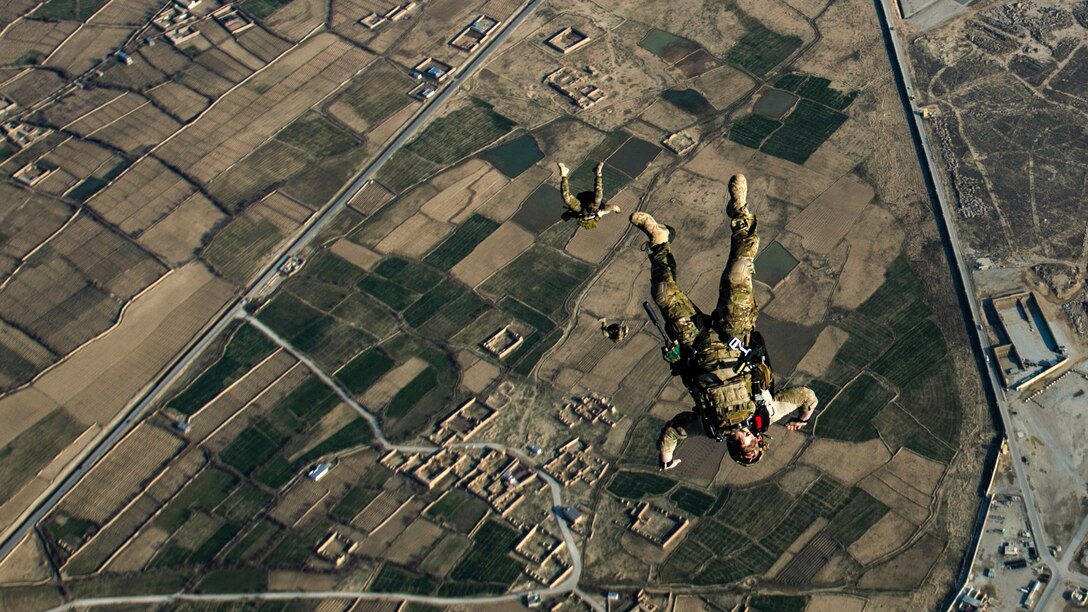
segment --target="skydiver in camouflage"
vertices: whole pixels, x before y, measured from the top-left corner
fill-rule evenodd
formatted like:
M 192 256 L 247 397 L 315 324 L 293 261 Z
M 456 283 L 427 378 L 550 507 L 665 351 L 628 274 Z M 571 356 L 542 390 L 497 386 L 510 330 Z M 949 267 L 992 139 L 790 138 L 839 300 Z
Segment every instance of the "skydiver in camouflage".
M 731 228 L 731 245 L 727 265 L 721 277 L 718 302 L 711 316 L 701 314 L 675 281 L 675 262 L 671 256 L 669 229 L 657 222 L 648 213 L 638 212 L 631 215 L 631 223 L 640 228 L 650 239 L 651 291 L 654 301 L 664 318 L 664 332 L 673 345 L 663 349 L 675 375 L 679 375 L 695 402 L 695 410 L 678 414 L 663 428 L 658 443 L 661 469 L 667 470 L 679 465 L 680 460 L 673 457 L 675 449 L 691 433 L 700 431 L 719 441 L 725 440 L 731 459 L 746 466 L 761 460 L 767 445 L 763 435 L 771 423 L 797 411 L 786 425 L 787 430 L 801 430 L 814 414 L 818 399 L 808 387 L 792 387 L 776 391 L 761 336 L 754 330 L 758 312 L 752 285 L 753 261 L 759 246 L 756 217 L 748 210 L 746 178 L 736 174 L 729 182 L 730 199 L 726 209 Z
M 603 195 L 603 181 L 602 177 L 603 163 L 598 163 L 594 169 L 595 178 L 593 191 L 580 192 L 576 195 L 571 194 L 569 184 L 569 170 L 563 163 L 559 163 L 560 179 L 560 190 L 564 203 L 568 210 L 563 213 L 564 220 L 573 219 L 577 220 L 580 226 L 586 229 L 592 229 L 596 227 L 601 217 L 611 212 L 620 212 L 620 208 L 614 204 L 602 209 Z

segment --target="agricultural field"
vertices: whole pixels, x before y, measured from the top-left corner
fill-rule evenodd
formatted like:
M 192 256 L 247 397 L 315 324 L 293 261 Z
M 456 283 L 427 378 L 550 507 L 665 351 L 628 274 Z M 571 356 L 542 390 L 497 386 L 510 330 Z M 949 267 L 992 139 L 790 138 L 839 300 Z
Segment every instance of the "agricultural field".
M 771 3 L 538 3 L 516 22 L 517 3 L 436 0 L 397 10 L 374 0 L 243 0 L 235 20 L 196 6 L 192 37 L 176 44 L 146 20 L 156 8 L 141 0 L 48 0 L 0 32 L 8 73 L 0 85 L 8 119 L 54 130 L 26 147 L 5 135 L 0 163 L 9 178 L 0 190 L 0 391 L 27 385 L 3 400 L 21 430 L 0 442 L 0 514 L 13 520 L 111 427 L 111 421 L 225 305 L 244 299 L 242 316 L 188 364 L 127 437 L 37 525 L 31 542 L 57 570 L 38 587 L 0 585 L 0 607 L 44 609 L 85 597 L 147 593 L 257 593 L 301 588 L 388 593 L 452 597 L 533 592 L 575 553 L 585 561 L 579 592 L 646 590 L 651 601 L 675 588 L 674 607 L 799 611 L 829 600 L 817 588 L 857 593 L 891 609 L 932 609 L 955 578 L 977 500 L 946 495 L 939 487 L 975 483 L 980 440 L 988 430 L 960 365 L 968 362 L 948 279 L 903 117 L 886 109 L 898 98 L 873 6 L 860 1 Z M 795 432 L 772 424 L 770 451 L 756 466 L 737 466 L 718 442 L 694 433 L 678 450 L 679 470 L 659 472 L 656 442 L 667 419 L 692 407 L 689 394 L 661 360 L 659 337 L 640 306 L 651 297 L 644 237 L 626 221 L 631 211 L 647 210 L 672 229 L 680 288 L 704 308 L 713 303 L 726 252 L 728 176 L 745 172 L 766 252 L 756 268 L 762 330 L 797 345 L 776 355 L 778 385 L 809 385 L 821 402 L 816 424 Z M 594 165 L 602 162 L 604 199 L 623 208 L 590 231 L 563 220 L 556 161 L 570 165 L 572 193 L 594 190 Z M 118 362 L 88 339 L 136 319 L 151 345 L 182 328 L 186 336 L 154 354 L 143 346 Z M 450 41 L 484 13 L 517 30 L 478 64 Z M 550 533 L 574 508 L 583 514 L 545 569 L 513 549 L 534 525 Z M 575 437 L 589 449 L 567 467 L 587 471 L 560 486 L 558 503 L 544 477 L 524 478 Z M 631 509 L 644 504 L 684 519 L 668 547 L 628 530 Z M 301 265 L 260 288 L 247 287 L 308 222 L 323 223 L 297 251 Z M 130 304 L 195 274 L 215 290 L 151 304 L 171 316 L 152 321 Z M 408 74 L 425 57 L 453 69 L 434 98 L 415 100 L 406 94 L 431 78 Z M 544 76 L 562 67 L 580 79 L 583 96 L 604 95 L 584 108 L 557 94 Z M 362 168 L 378 158 L 383 163 L 333 217 L 324 209 Z M 564 54 L 544 41 L 570 27 L 590 38 L 584 47 Z M 589 396 L 611 405 L 594 418 L 559 407 Z M 611 322 L 630 330 L 615 343 L 601 332 Z M 401 128 L 423 112 L 425 121 L 400 140 Z M 684 136 L 694 143 L 685 153 L 668 149 Z M 486 446 L 521 449 L 516 460 Z M 512 506 L 498 496 L 521 486 Z M 141 380 L 116 382 L 138 366 Z
M 490 104 L 476 99 L 471 99 L 468 104 L 431 123 L 403 149 L 397 153 L 377 174 L 377 181 L 395 193 L 399 193 L 424 179 L 436 169 L 456 162 L 499 139 L 514 127 L 515 123 L 508 118 L 496 112 Z

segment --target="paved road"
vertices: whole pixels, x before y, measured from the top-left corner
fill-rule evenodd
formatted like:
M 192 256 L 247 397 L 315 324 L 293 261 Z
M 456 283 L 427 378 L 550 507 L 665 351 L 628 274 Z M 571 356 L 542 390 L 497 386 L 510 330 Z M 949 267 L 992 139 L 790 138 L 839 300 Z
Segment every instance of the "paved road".
M 895 11 L 890 4 L 896 0 L 876 0 L 886 43 L 892 52 L 893 67 L 902 99 L 908 113 L 908 121 L 915 143 L 923 153 L 922 171 L 932 198 L 937 204 L 937 220 L 953 270 L 953 276 L 968 326 L 968 335 L 972 344 L 986 395 L 998 409 L 1004 430 L 1008 432 L 1012 423 L 1007 404 L 1002 395 L 1003 384 L 997 379 L 997 374 L 985 359 L 987 345 L 980 334 L 984 320 L 980 313 L 973 283 L 955 226 L 955 217 L 940 179 L 943 174 L 939 161 L 940 157 L 932 148 L 918 108 L 915 103 L 915 91 L 912 84 L 909 60 L 893 28 Z M 1046 535 L 1023 466 L 1021 453 L 1015 435 L 1007 437 L 1011 460 L 1028 513 L 1030 525 L 1044 564 L 1054 576 L 1037 603 L 1036 608 L 1042 610 L 1064 577 L 1045 540 Z
M 15 527 L 8 530 L 0 543 L 0 560 L 4 559 L 25 536 L 104 455 L 137 424 L 151 405 L 231 322 L 244 313 L 245 305 L 280 278 L 278 271 L 283 264 L 296 255 L 320 232 L 373 177 L 385 162 L 425 125 L 430 118 L 488 58 L 520 23 L 536 8 L 540 0 L 530 0 L 516 16 L 457 74 L 456 78 L 422 108 L 378 157 L 357 176 L 323 212 L 311 219 L 290 243 L 284 247 L 242 297 L 235 301 L 174 363 L 108 433 L 69 474 L 64 477 L 32 512 L 21 519 Z

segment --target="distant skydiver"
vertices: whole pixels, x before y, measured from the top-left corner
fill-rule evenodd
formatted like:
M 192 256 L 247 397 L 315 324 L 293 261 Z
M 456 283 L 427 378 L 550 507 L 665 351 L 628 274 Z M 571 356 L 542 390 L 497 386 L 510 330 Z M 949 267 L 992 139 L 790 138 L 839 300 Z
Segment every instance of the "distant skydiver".
M 560 190 L 564 203 L 568 210 L 563 213 L 564 220 L 573 219 L 577 220 L 580 226 L 586 229 L 592 229 L 597 226 L 599 219 L 610 212 L 620 212 L 620 208 L 614 204 L 602 209 L 603 193 L 603 182 L 602 177 L 603 163 L 598 163 L 594 169 L 595 176 L 594 191 L 583 191 L 574 196 L 570 193 L 569 182 L 569 169 L 562 163 L 558 163 L 560 174 Z
M 776 392 L 762 337 L 754 329 L 758 313 L 752 286 L 753 261 L 759 246 L 756 217 L 748 210 L 746 181 L 744 175 L 735 175 L 729 182 L 730 200 L 725 211 L 731 220 L 731 244 L 727 265 L 721 277 L 718 302 L 711 316 L 699 312 L 675 282 L 675 260 L 670 256 L 670 230 L 644 211 L 631 214 L 631 222 L 650 238 L 651 294 L 665 321 L 663 326 L 647 302 L 646 309 L 668 340 L 662 351 L 674 374 L 680 376 L 695 403 L 695 410 L 677 414 L 663 429 L 658 442 L 661 469 L 668 470 L 681 463 L 672 457 L 676 448 L 690 433 L 701 431 L 717 441 L 725 441 L 731 458 L 742 465 L 757 463 L 768 446 L 763 435 L 771 423 L 796 410 L 797 414 L 785 425 L 788 430 L 802 429 L 814 413 L 818 399 L 808 387 L 791 387 Z

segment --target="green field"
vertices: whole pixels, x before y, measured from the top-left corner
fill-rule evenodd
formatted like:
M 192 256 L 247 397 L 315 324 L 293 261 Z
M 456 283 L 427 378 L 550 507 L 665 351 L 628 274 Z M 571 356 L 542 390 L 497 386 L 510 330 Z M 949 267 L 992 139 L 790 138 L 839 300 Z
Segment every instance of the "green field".
M 791 91 L 802 97 L 824 105 L 836 110 L 845 110 L 857 96 L 857 92 L 843 92 L 830 87 L 830 80 L 820 77 L 795 74 L 781 76 L 774 84 L 775 87 Z
M 280 8 L 288 4 L 293 0 L 244 0 L 240 3 L 243 9 L 258 19 L 263 19 L 269 16 Z
M 548 316 L 562 318 L 566 301 L 572 292 L 587 279 L 593 271 L 592 267 L 552 249 L 538 245 L 534 245 L 504 268 L 499 271 L 479 287 L 482 293 L 497 300 L 510 296 Z
M 349 522 L 379 494 L 381 490 L 353 487 L 336 503 L 331 512 L 334 516 L 345 523 Z
M 440 308 L 421 325 L 418 329 L 424 336 L 439 342 L 451 339 L 487 312 L 494 310 L 490 304 L 471 291 L 466 289 L 455 300 Z
M 276 345 L 255 328 L 244 323 L 233 335 L 225 348 L 222 356 L 180 393 L 168 402 L 167 406 L 187 415 L 192 415 L 213 398 L 273 352 Z
M 485 303 L 473 294 L 471 290 L 452 278 L 447 278 L 430 290 L 404 311 L 404 319 L 411 327 L 418 328 L 434 316 L 440 312 L 465 324 L 471 322 L 486 307 Z
M 0 499 L 8 499 L 79 436 L 85 429 L 64 408 L 58 408 L 45 416 L 0 448 Z
M 621 458 L 621 463 L 653 467 L 657 467 L 660 462 L 659 452 L 657 448 L 657 441 L 666 422 L 655 417 L 646 416 L 637 423 L 631 435 L 630 440 Z
M 402 147 L 381 167 L 375 176 L 375 180 L 395 194 L 400 193 L 411 187 L 437 171 L 441 166 Z
M 923 380 L 917 380 L 903 388 L 903 396 L 901 407 L 939 439 L 943 442 L 953 447 L 957 446 L 963 410 L 951 361 L 947 358 L 940 361 L 936 366 L 936 374 Z
M 906 447 L 922 456 L 947 464 L 955 454 L 955 450 L 925 430 L 920 430 L 906 441 Z
M 193 590 L 198 593 L 219 593 L 258 592 L 267 590 L 267 572 L 262 569 L 218 569 L 208 573 L 196 584 Z
M 833 358 L 834 365 L 832 379 L 840 384 L 877 359 L 888 347 L 888 342 L 891 337 L 891 329 L 857 312 L 852 312 L 839 322 L 839 327 L 851 334 Z
M 878 436 L 872 422 L 875 416 L 894 398 L 895 394 L 883 386 L 873 376 L 863 373 L 847 385 L 832 403 L 828 405 L 820 415 L 818 422 L 818 436 L 847 441 L 861 442 Z
M 660 581 L 667 583 L 684 583 L 689 581 L 690 579 L 707 560 L 713 557 L 713 553 L 703 546 L 699 544 L 697 538 L 690 536 L 683 540 L 673 553 L 669 556 L 660 573 Z
M 367 274 L 362 269 L 336 255 L 328 250 L 324 250 L 307 261 L 299 273 L 304 278 L 315 278 L 327 283 L 343 286 L 352 287 Z
M 388 564 L 382 566 L 370 585 L 370 590 L 375 592 L 404 593 L 423 595 L 430 594 L 435 588 L 435 584 L 428 578 L 404 568 Z
M 657 496 L 665 494 L 677 483 L 673 480 L 653 473 L 643 472 L 637 472 L 621 470 L 614 475 L 606 489 L 615 496 L 637 500 L 647 496 Z
M 670 500 L 682 510 L 696 516 L 706 515 L 713 506 L 715 502 L 715 497 L 694 489 L 686 487 L 680 487 L 670 495 Z
M 385 415 L 390 418 L 398 418 L 405 415 L 426 395 L 438 385 L 436 373 L 433 368 L 427 367 L 393 397 L 388 407 L 385 411 Z
M 539 339 L 534 341 L 530 349 L 523 345 L 522 349 L 524 352 L 518 355 L 516 363 L 513 369 L 513 372 L 522 376 L 529 377 L 532 370 L 543 357 L 545 352 L 555 345 L 563 335 L 562 330 L 556 329 Z
M 781 122 L 757 114 L 753 114 L 734 122 L 729 131 L 728 138 L 733 141 L 752 148 L 758 149 L 771 134 L 783 125 Z
M 700 521 L 688 539 L 699 542 L 702 546 L 712 551 L 717 556 L 727 556 L 752 545 L 751 539 L 740 530 L 731 528 L 719 520 L 708 518 Z M 738 523 L 729 523 L 736 526 Z
M 785 552 L 795 540 L 805 532 L 819 515 L 815 507 L 811 505 L 799 503 L 792 509 L 774 529 L 759 538 L 759 543 L 777 558 Z
M 368 423 L 360 417 L 352 421 L 324 439 L 293 462 L 297 471 L 324 456 L 333 455 L 348 449 L 354 448 L 368 444 L 373 440 L 373 431 Z
M 424 293 L 428 291 L 444 279 L 444 275 L 425 266 L 396 256 L 392 256 L 384 260 L 374 269 L 375 273 L 416 293 Z
M 873 424 L 886 444 L 894 451 L 903 446 L 919 431 L 918 425 L 898 406 L 896 402 L 892 402 L 879 412 L 873 420 Z
M 195 477 L 176 495 L 170 500 L 162 511 L 153 520 L 151 524 L 168 532 L 173 532 L 183 524 L 192 512 L 200 510 L 210 510 L 221 504 L 229 495 L 237 481 L 233 475 L 220 469 L 208 468 Z
M 419 294 L 411 291 L 396 283 L 375 275 L 364 277 L 357 285 L 360 290 L 396 311 L 402 311 L 418 299 Z
M 553 320 L 533 308 L 518 300 L 512 297 L 504 297 L 498 303 L 501 309 L 515 318 L 530 325 L 542 333 L 551 332 L 556 326 Z
M 395 362 L 376 348 L 372 348 L 358 355 L 335 373 L 336 378 L 349 391 L 354 395 L 360 395 L 368 389 L 375 383 L 387 372 L 393 368 Z
M 803 612 L 808 602 L 807 597 L 799 596 L 773 595 L 753 595 L 748 602 L 748 608 L 750 612 Z
M 833 517 L 822 533 L 837 542 L 845 548 L 867 531 L 889 511 L 887 507 L 863 491 L 858 491 L 844 508 Z
M 790 507 L 794 500 L 790 495 L 775 484 L 769 483 L 746 488 L 734 490 L 727 503 L 716 512 L 716 517 L 720 520 L 732 525 L 744 525 L 745 532 L 760 534 L 770 532 L 784 516 L 783 510 Z
M 399 324 L 395 316 L 390 313 L 379 301 L 369 295 L 359 292 L 350 295 L 329 314 L 361 329 L 370 335 L 378 339 L 383 339 L 391 335 L 399 329 Z
M 269 506 L 272 496 L 247 482 L 243 482 L 239 487 L 216 508 L 215 512 L 231 521 L 248 522 L 258 515 Z
M 222 558 L 224 564 L 237 564 L 244 561 L 254 561 L 268 547 L 272 540 L 278 533 L 278 527 L 269 520 L 260 520 L 246 534 L 233 543 Z
M 305 169 L 312 160 L 299 150 L 275 139 L 266 142 L 228 170 L 209 182 L 207 187 L 210 194 L 232 212 L 237 212 L 271 192 L 274 186 L 283 184 L 289 179 Z
M 761 76 L 782 62 L 801 46 L 802 40 L 796 36 L 779 34 L 767 28 L 753 18 L 743 19 L 747 31 L 744 36 L 727 51 L 725 58 L 728 62 L 740 67 L 757 76 Z
M 275 139 L 303 151 L 311 157 L 318 158 L 336 156 L 347 152 L 359 146 L 361 142 L 358 138 L 335 125 L 321 114 L 313 111 L 308 111 L 276 134 Z
M 260 310 L 257 315 L 260 320 L 271 328 L 279 335 L 289 340 L 297 336 L 306 328 L 321 320 L 324 315 L 322 312 L 306 303 L 292 293 L 284 291 L 280 293 Z
M 377 125 L 411 102 L 404 92 L 412 85 L 413 81 L 400 69 L 384 61 L 377 61 L 366 69 L 338 99 L 348 104 L 357 115 L 363 119 L 372 127 Z
M 296 389 L 279 401 L 273 413 L 284 411 L 288 412 L 298 419 L 304 427 L 315 424 L 339 401 L 338 396 L 317 377 L 309 377 L 301 384 Z
M 847 119 L 847 115 L 805 99 L 801 99 L 794 110 L 785 119 L 782 128 L 774 132 L 761 147 L 762 152 L 802 165 Z
M 375 342 L 375 338 L 358 328 L 329 316 L 324 315 L 310 326 L 289 339 L 294 348 L 311 357 L 326 371 L 334 371 L 360 352 Z
M 907 334 L 895 342 L 881 358 L 872 364 L 871 369 L 902 389 L 918 384 L 920 380 L 929 376 L 942 367 L 947 368 L 948 364 L 944 358 L 947 353 L 947 347 L 940 329 L 930 320 L 926 320 L 914 328 Z
M 316 278 L 302 275 L 297 275 L 284 284 L 284 293 L 290 293 L 297 297 L 313 308 L 324 312 L 328 312 L 334 309 L 345 299 L 356 292 L 354 287 L 327 282 Z
M 921 282 L 914 273 L 906 259 L 901 254 L 886 272 L 884 282 L 871 297 L 858 307 L 858 312 L 884 323 L 892 330 L 896 337 L 902 337 L 917 325 L 931 316 L 932 311 L 923 301 Z
M 220 461 L 233 468 L 243 475 L 247 475 L 263 464 L 280 448 L 284 441 L 280 434 L 273 428 L 263 421 L 259 421 L 244 430 L 229 444 L 219 454 Z
M 105 4 L 108 0 L 49 0 L 34 12 L 33 16 L 48 19 L 78 21 L 85 21 Z
M 264 219 L 255 219 L 245 214 L 236 218 L 224 227 L 204 250 L 202 256 L 214 269 L 228 280 L 240 285 L 246 283 L 255 271 L 259 262 L 283 237 L 276 226 Z
M 448 520 L 452 520 L 461 506 L 468 500 L 468 494 L 461 490 L 455 488 L 449 490 L 433 504 L 427 508 L 426 514 L 433 517 Z
M 494 111 L 490 104 L 477 99 L 472 99 L 470 104 L 433 121 L 404 148 L 409 151 L 439 165 L 445 166 L 453 163 L 500 138 L 515 126 L 515 122 Z
M 494 521 L 487 521 L 477 531 L 473 537 L 473 544 L 467 555 L 455 566 L 449 575 L 453 580 L 496 584 L 508 587 L 521 573 L 521 566 L 508 555 L 516 543 L 518 535 L 514 530 L 501 523 Z
M 428 254 L 422 261 L 442 270 L 449 270 L 470 253 L 481 242 L 499 227 L 498 223 L 488 218 L 478 214 L 474 214 L 462 224 L 443 242 Z

